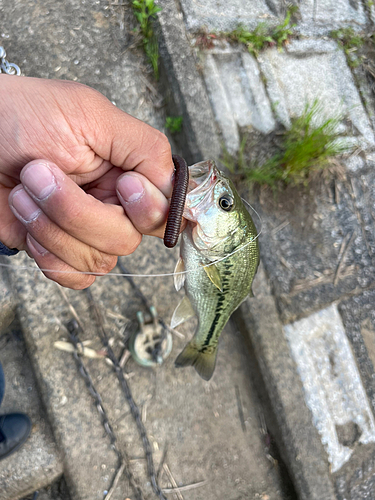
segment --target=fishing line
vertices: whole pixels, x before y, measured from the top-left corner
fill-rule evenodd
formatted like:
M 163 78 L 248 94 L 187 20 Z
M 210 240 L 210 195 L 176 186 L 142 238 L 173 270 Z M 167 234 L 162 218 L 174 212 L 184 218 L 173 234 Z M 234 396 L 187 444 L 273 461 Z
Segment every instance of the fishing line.
M 46 272 L 62 274 L 76 274 L 85 275 L 104 276 L 127 277 L 137 277 L 141 278 L 156 277 L 169 277 L 191 273 L 195 271 L 194 269 L 183 271 L 167 273 L 145 274 L 119 273 L 115 273 L 111 272 L 107 273 L 98 273 L 78 271 L 57 270 L 42 268 L 37 268 L 33 266 L 24 265 L 16 266 L 0 262 L 0 267 L 23 270 L 30 270 L 36 272 Z M 256 237 L 251 239 L 250 241 L 243 245 L 242 245 L 232 252 L 219 259 L 216 260 L 202 267 L 209 267 L 225 260 L 236 253 L 244 249 L 258 239 L 262 231 L 262 220 L 259 214 L 252 206 L 252 205 L 242 198 L 240 199 L 256 214 L 260 222 L 261 227 L 259 232 Z

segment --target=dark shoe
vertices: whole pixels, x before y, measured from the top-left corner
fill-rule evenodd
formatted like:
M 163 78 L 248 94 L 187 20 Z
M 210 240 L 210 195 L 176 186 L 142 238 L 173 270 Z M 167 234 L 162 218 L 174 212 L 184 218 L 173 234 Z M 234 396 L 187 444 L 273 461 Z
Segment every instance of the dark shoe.
M 27 415 L 19 413 L 11 414 L 0 416 L 0 460 L 5 458 L 20 448 L 29 436 L 31 429 L 31 421 Z

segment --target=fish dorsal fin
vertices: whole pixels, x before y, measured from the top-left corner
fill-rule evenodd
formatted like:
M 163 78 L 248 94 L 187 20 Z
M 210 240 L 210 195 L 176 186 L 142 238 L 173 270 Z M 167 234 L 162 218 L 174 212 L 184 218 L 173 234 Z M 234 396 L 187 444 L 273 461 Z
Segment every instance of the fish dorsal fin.
M 181 289 L 184 284 L 186 275 L 184 274 L 178 274 L 176 273 L 181 273 L 185 271 L 185 267 L 183 259 L 180 257 L 177 262 L 175 268 L 174 273 L 174 282 L 175 288 L 178 292 Z
M 190 318 L 195 315 L 193 308 L 190 301 L 185 295 L 181 302 L 179 303 L 174 312 L 171 321 L 171 328 L 174 328 L 184 322 Z
M 203 268 L 209 278 L 214 285 L 222 292 L 222 283 L 220 273 L 218 269 L 215 264 L 214 264 L 207 266 L 203 266 Z

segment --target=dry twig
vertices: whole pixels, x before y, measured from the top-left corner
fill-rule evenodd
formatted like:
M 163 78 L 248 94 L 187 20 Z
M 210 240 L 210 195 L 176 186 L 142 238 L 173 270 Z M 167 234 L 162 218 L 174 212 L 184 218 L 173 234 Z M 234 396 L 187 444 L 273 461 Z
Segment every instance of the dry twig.
M 127 463 L 123 462 L 118 470 L 116 475 L 113 481 L 113 483 L 110 489 L 104 499 L 105 500 L 110 500 L 124 471 Z
M 163 469 L 167 475 L 173 487 L 173 494 L 174 492 L 177 496 L 179 500 L 184 500 L 184 499 L 176 482 L 167 464 L 165 462 L 163 465 Z
M 349 250 L 355 236 L 355 232 L 354 231 L 350 237 L 349 238 L 349 233 L 346 235 L 343 241 L 339 252 L 338 261 L 339 261 L 336 269 L 333 281 L 334 287 L 337 284 L 340 278 L 341 271 L 345 261 L 345 258 Z
M 123 369 L 125 365 L 131 356 L 131 354 L 129 350 L 125 349 L 123 353 L 119 362 L 120 367 Z
M 290 223 L 291 222 L 286 220 L 278 226 L 272 230 L 272 234 L 273 236 L 282 230 L 290 224 Z
M 208 480 L 204 480 L 196 483 L 191 483 L 191 484 L 178 487 L 178 490 L 183 491 L 187 491 L 201 487 L 205 485 L 209 482 Z M 177 489 L 173 488 L 163 488 L 163 492 L 168 494 L 169 493 L 175 493 Z
M 244 418 L 244 414 L 242 404 L 240 392 L 239 388 L 236 384 L 235 389 L 236 396 L 238 411 L 239 417 L 241 424 L 241 425 L 243 432 L 246 432 L 246 427 Z
M 159 482 L 161 480 L 161 476 L 164 469 L 163 468 L 166 458 L 168 450 L 168 442 L 166 442 L 164 448 L 163 452 L 159 465 L 157 472 L 157 478 Z

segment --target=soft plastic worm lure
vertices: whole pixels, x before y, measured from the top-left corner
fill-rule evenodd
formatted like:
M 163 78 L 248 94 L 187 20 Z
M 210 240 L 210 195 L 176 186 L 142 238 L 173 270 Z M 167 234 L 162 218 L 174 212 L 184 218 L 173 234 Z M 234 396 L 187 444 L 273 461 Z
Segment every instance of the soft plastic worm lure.
M 187 163 L 183 158 L 177 155 L 172 156 L 175 168 L 175 179 L 166 227 L 164 235 L 164 245 L 169 248 L 173 248 L 177 243 L 179 235 L 188 186 L 189 174 Z

